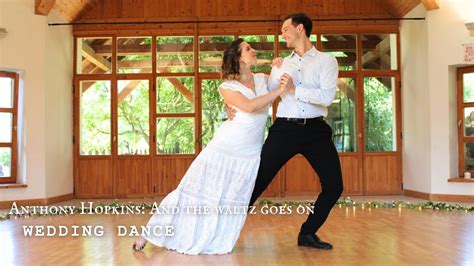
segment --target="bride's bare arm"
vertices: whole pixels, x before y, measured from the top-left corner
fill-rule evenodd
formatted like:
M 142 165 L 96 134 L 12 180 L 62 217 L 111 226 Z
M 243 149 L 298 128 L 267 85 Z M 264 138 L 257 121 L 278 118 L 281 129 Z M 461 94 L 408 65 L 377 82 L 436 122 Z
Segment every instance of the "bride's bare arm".
M 226 104 L 234 106 L 246 112 L 250 112 L 251 113 L 261 109 L 271 103 L 285 91 L 285 85 L 279 87 L 279 89 L 273 91 L 267 94 L 257 97 L 253 99 L 249 99 L 247 98 L 239 92 L 230 90 L 223 87 L 219 89 L 220 92 Z

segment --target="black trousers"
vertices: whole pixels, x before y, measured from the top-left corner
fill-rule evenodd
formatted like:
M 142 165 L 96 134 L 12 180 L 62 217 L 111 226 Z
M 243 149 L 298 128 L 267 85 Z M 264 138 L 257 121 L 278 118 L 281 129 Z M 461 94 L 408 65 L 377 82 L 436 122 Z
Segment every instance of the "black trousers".
M 311 120 L 305 125 L 287 121 L 283 118 L 277 118 L 274 124 L 270 127 L 268 136 L 262 148 L 261 159 L 255 186 L 249 205 L 253 205 L 258 198 L 272 181 L 276 174 L 287 161 L 297 154 L 302 154 L 311 165 L 320 178 L 322 190 L 314 204 L 314 212 L 308 216 L 307 220 L 301 227 L 300 232 L 306 234 L 314 234 L 320 228 L 327 218 L 332 208 L 339 198 L 343 190 L 343 185 L 339 157 L 336 149 L 332 141 L 332 130 L 328 124 L 323 120 Z

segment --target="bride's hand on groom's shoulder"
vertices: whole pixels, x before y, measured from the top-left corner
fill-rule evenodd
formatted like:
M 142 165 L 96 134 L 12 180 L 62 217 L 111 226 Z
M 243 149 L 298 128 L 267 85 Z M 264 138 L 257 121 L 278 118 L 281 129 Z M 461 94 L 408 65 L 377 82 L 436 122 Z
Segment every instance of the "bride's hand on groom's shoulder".
M 282 66 L 283 62 L 283 58 L 281 57 L 277 57 L 275 58 L 274 58 L 271 65 L 273 66 L 271 67 L 277 66 L 275 67 L 279 67 L 278 68 Z

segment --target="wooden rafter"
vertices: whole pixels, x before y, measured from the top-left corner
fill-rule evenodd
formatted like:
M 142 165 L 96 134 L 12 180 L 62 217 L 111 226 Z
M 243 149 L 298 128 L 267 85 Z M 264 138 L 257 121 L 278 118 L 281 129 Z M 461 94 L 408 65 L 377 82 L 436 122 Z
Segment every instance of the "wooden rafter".
M 118 95 L 118 103 L 120 104 L 135 88 L 140 84 L 142 80 L 131 80 L 125 87 Z
M 82 43 L 82 55 L 89 61 L 105 71 L 107 71 L 111 69 L 111 63 L 106 59 L 100 55 L 96 54 L 95 50 L 85 43 Z
M 420 3 L 420 0 L 383 0 L 381 1 L 384 6 L 385 11 L 394 17 L 401 18 L 403 17 Z
M 438 9 L 439 9 L 439 1 L 437 0 L 421 0 L 421 2 L 422 2 L 424 6 L 427 11 Z
M 373 50 L 367 53 L 362 56 L 362 60 L 363 64 L 369 64 L 380 58 L 386 53 L 390 50 L 390 38 L 384 38 Z
M 53 8 L 60 13 L 62 17 L 71 22 L 75 21 L 81 18 L 81 17 L 95 8 L 103 2 L 102 0 L 57 0 Z
M 350 51 L 355 50 L 355 39 L 344 41 L 334 39 L 328 42 L 322 42 L 323 48 L 326 51 Z M 159 45 L 162 49 L 158 50 L 158 55 L 192 54 L 193 54 L 193 45 L 177 46 L 173 44 L 161 44 Z M 138 46 L 134 46 L 121 48 L 117 53 L 119 56 L 132 55 L 137 55 L 150 54 L 151 49 L 149 45 L 142 45 Z M 228 44 L 222 43 L 223 44 L 203 45 L 201 47 L 200 52 L 211 54 L 221 54 Z M 274 51 L 274 43 L 266 43 L 248 42 L 252 47 L 256 48 L 260 51 L 267 51 L 271 52 Z M 112 49 L 111 45 L 98 45 L 94 47 L 95 53 L 99 55 L 110 55 Z M 363 46 L 373 50 L 378 43 L 378 38 L 373 40 L 363 40 Z M 282 42 L 280 50 L 286 50 L 286 44 Z
M 194 97 L 192 93 L 176 78 L 168 78 L 168 81 L 181 93 L 182 93 L 185 98 L 194 105 Z M 158 68 L 156 69 L 160 72 L 168 72 L 166 68 Z
M 35 14 L 38 15 L 48 16 L 48 15 L 52 9 L 55 4 L 55 0 L 35 0 Z

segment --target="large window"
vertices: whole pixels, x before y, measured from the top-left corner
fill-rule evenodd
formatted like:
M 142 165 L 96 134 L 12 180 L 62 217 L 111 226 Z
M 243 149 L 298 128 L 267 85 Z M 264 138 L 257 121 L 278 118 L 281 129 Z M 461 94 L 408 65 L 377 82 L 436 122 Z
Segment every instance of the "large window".
M 0 183 L 15 183 L 17 177 L 16 164 L 17 144 L 16 146 L 17 124 L 18 84 L 18 76 L 16 73 L 4 72 L 0 71 Z
M 458 69 L 457 77 L 458 87 L 458 129 L 459 151 L 459 171 L 460 175 L 467 171 L 474 172 L 474 67 L 467 67 Z
M 286 56 L 292 52 L 280 35 L 264 33 L 254 34 L 247 32 L 226 33 L 194 34 L 189 33 L 149 36 L 82 37 L 77 39 L 77 59 L 76 73 L 79 77 L 79 114 L 80 155 L 194 155 L 207 145 L 226 117 L 222 99 L 217 89 L 221 83 L 220 70 L 224 50 L 231 41 L 241 37 L 257 50 L 257 64 L 252 71 L 270 73 L 271 62 L 275 55 Z M 398 75 L 397 52 L 397 33 L 326 33 L 311 34 L 310 40 L 320 50 L 336 57 L 340 68 L 336 96 L 328 111 L 327 121 L 333 129 L 333 141 L 338 151 L 348 153 L 381 152 L 397 152 L 397 111 L 396 96 Z M 474 141 L 474 121 L 472 134 L 468 132 L 471 125 L 466 122 L 466 137 L 473 137 L 473 141 L 464 143 L 463 149 L 469 149 Z M 474 103 L 462 110 L 467 115 L 474 110 Z M 9 115 L 0 116 L 4 125 L 9 126 Z M 267 126 L 271 125 L 271 109 Z

